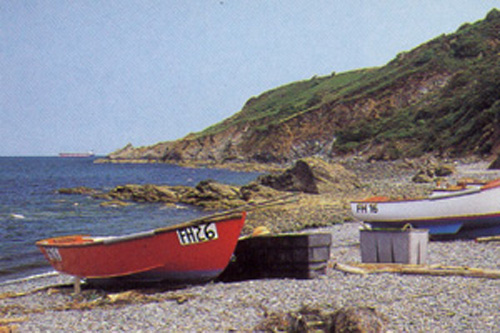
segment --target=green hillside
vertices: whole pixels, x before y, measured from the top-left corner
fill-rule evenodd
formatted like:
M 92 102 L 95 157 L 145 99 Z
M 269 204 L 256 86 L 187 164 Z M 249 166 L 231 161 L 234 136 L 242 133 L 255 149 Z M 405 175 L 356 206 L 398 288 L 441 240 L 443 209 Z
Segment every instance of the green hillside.
M 249 99 L 241 109 L 231 117 L 200 132 L 191 134 L 179 140 L 159 143 L 150 147 L 126 147 L 110 155 L 110 159 L 141 159 L 177 162 L 196 161 L 206 162 L 239 161 L 286 163 L 306 156 L 319 155 L 327 158 L 347 154 L 356 154 L 370 158 L 394 159 L 404 157 L 415 157 L 427 153 L 445 156 L 459 156 L 471 154 L 500 154 L 500 11 L 493 9 L 484 19 L 477 22 L 464 24 L 454 33 L 439 36 L 407 52 L 402 52 L 386 65 L 317 77 L 281 86 Z
M 282 86 L 250 99 L 238 113 L 222 122 L 194 135 L 194 137 L 202 137 L 222 132 L 230 127 L 246 124 L 255 124 L 254 131 L 264 131 L 270 126 L 277 126 L 297 116 L 323 108 L 334 109 L 336 103 L 349 103 L 368 98 L 381 98 L 385 94 L 393 93 L 401 86 L 412 84 L 411 78 L 429 76 L 436 73 L 444 73 L 452 78 L 443 88 L 427 95 L 416 103 L 411 103 L 403 108 L 396 108 L 382 113 L 376 118 L 360 117 L 334 132 L 336 152 L 351 152 L 369 144 L 411 142 L 412 149 L 404 153 L 414 155 L 426 152 L 449 152 L 457 154 L 473 153 L 489 153 L 497 143 L 500 112 L 500 68 L 499 64 L 500 44 L 500 11 L 492 10 L 484 20 L 471 24 L 464 24 L 453 34 L 440 36 L 408 52 L 402 53 L 384 67 L 364 69 L 318 77 Z
M 490 12 L 485 20 L 473 25 L 467 24 L 463 26 L 453 35 L 439 37 L 411 53 L 412 59 L 409 63 L 405 60 L 391 62 L 386 68 L 395 68 L 397 73 L 401 75 L 410 70 L 424 72 L 447 71 L 453 74 L 451 80 L 442 90 L 417 104 L 400 110 L 395 115 L 368 122 L 364 118 L 337 133 L 339 147 L 348 147 L 374 140 L 381 142 L 388 141 L 406 140 L 417 141 L 413 153 L 418 154 L 422 152 L 443 152 L 447 151 L 458 154 L 473 153 L 489 153 L 498 140 L 498 129 L 500 113 L 500 68 L 499 64 L 500 22 L 500 12 L 496 10 Z

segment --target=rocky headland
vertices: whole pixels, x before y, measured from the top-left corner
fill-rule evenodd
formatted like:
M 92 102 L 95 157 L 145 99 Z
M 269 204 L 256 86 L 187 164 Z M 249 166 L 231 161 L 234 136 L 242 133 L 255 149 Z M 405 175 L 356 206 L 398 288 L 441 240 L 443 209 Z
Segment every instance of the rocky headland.
M 498 120 L 500 88 L 498 59 L 500 52 L 500 10 L 492 9 L 483 20 L 462 25 L 453 33 L 441 35 L 406 52 L 402 52 L 384 66 L 322 76 L 287 84 L 250 98 L 234 115 L 197 133 L 191 133 L 177 140 L 161 142 L 143 147 L 134 147 L 131 143 L 98 161 L 100 162 L 121 163 L 141 163 L 162 162 L 205 166 L 231 164 L 235 167 L 250 163 L 258 163 L 262 165 L 290 163 L 304 157 L 317 156 L 328 159 L 344 156 L 360 156 L 375 160 L 395 160 L 403 158 L 415 158 L 428 154 L 444 157 L 450 156 L 461 157 L 472 154 L 493 156 L 500 152 L 500 125 Z

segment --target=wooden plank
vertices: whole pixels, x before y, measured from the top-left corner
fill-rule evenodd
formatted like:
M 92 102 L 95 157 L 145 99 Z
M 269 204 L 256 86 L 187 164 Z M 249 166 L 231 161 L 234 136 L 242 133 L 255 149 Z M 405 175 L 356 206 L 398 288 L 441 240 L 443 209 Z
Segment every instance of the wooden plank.
M 74 294 L 78 295 L 79 294 L 81 293 L 81 279 L 78 277 L 74 277 L 73 280 Z
M 500 235 L 496 236 L 482 237 L 476 238 L 476 242 L 481 243 L 487 242 L 491 242 L 500 241 Z
M 346 264 L 336 263 L 333 267 L 336 269 L 347 273 L 362 274 L 392 273 L 418 275 L 445 276 L 457 276 L 494 279 L 500 279 L 500 270 L 474 268 L 463 266 L 426 265 L 387 264 L 372 264 L 354 263 Z

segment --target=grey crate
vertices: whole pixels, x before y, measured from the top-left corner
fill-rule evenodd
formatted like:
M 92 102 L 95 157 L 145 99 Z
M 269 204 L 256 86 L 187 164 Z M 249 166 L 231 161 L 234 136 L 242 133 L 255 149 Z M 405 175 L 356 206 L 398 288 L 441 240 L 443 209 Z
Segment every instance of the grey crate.
M 427 246 L 429 237 L 428 230 L 424 229 L 409 229 L 407 230 L 360 230 L 361 258 L 363 263 L 392 263 L 415 264 L 427 264 Z

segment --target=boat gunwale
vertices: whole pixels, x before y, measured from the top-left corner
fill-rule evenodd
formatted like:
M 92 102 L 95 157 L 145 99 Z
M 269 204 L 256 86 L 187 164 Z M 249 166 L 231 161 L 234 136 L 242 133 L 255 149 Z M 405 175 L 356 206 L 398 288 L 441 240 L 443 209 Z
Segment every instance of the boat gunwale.
M 432 196 L 419 198 L 401 199 L 393 199 L 385 197 L 373 197 L 359 200 L 355 200 L 351 201 L 351 205 L 353 204 L 366 203 L 402 203 L 420 201 L 435 201 L 443 199 L 447 199 L 467 195 L 473 194 L 480 193 L 484 191 L 491 190 L 500 187 L 500 178 L 487 183 L 483 186 L 460 190 L 456 190 L 453 192 L 445 194 L 441 194 L 433 197 Z M 445 189 L 438 189 L 441 190 L 447 190 Z
M 407 223 L 411 224 L 413 222 L 430 222 L 430 221 L 447 223 L 450 220 L 457 220 L 456 224 L 462 223 L 466 220 L 477 219 L 481 219 L 493 217 L 500 217 L 500 211 L 482 214 L 473 214 L 461 215 L 445 216 L 427 217 L 398 219 L 390 220 L 382 220 L 364 221 L 364 223 L 370 224 L 375 223 L 373 224 L 380 223 Z
M 477 193 L 479 193 L 482 191 L 479 189 L 470 189 L 472 190 L 464 191 L 457 193 L 441 194 L 437 196 L 433 197 L 429 196 L 429 197 L 414 198 L 406 199 L 397 199 L 399 198 L 393 199 L 389 198 L 385 199 L 373 199 L 369 198 L 360 200 L 351 201 L 351 204 L 357 204 L 362 203 L 366 204 L 373 203 L 381 204 L 404 203 L 414 202 L 437 201 L 443 199 L 449 199 Z
M 230 212 L 211 215 L 183 223 L 165 227 L 159 228 L 153 230 L 118 236 L 102 236 L 104 237 L 76 234 L 49 238 L 37 241 L 35 244 L 40 247 L 47 248 L 65 248 L 86 247 L 100 245 L 110 245 L 118 243 L 142 239 L 152 237 L 164 233 L 172 232 L 187 227 L 208 223 L 223 223 L 231 221 L 240 220 L 244 219 L 246 216 L 246 212 Z M 66 238 L 73 238 L 73 241 L 50 243 L 52 241 L 62 240 Z

